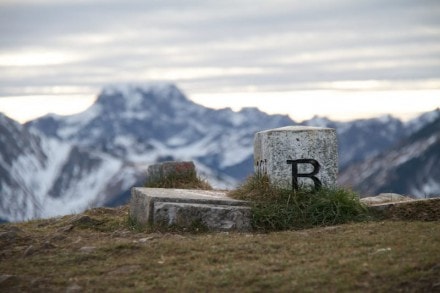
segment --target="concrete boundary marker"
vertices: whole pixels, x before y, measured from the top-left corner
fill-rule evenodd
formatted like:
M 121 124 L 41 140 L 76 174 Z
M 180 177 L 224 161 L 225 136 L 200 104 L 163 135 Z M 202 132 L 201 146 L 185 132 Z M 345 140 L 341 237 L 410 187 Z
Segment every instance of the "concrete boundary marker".
M 228 230 L 247 231 L 251 229 L 249 203 L 245 201 L 237 200 L 227 197 L 225 191 L 193 190 L 177 189 L 147 188 L 135 187 L 131 190 L 132 194 L 130 204 L 130 218 L 140 225 L 161 225 L 165 224 L 169 226 L 175 225 L 185 227 L 191 226 L 191 223 L 199 223 L 211 230 Z
M 252 230 L 251 221 L 251 212 L 250 203 L 246 201 L 236 200 L 226 196 L 226 191 L 218 191 L 196 190 L 151 188 L 136 187 L 132 188 L 132 195 L 130 203 L 130 218 L 142 226 L 150 225 L 153 226 L 170 226 L 175 225 L 181 228 L 190 228 L 196 224 L 201 224 L 210 230 L 221 231 L 241 231 L 243 232 Z M 377 211 L 381 211 L 386 213 L 395 207 L 421 203 L 433 203 L 440 202 L 440 198 L 433 199 L 424 199 L 401 201 L 374 203 L 367 203 L 368 210 Z
M 297 189 L 302 186 L 309 186 L 317 188 L 321 186 L 330 187 L 336 186 L 336 182 L 338 169 L 338 161 L 337 138 L 335 129 L 329 128 L 305 126 L 288 126 L 284 127 L 257 132 L 254 137 L 254 170 L 257 175 L 267 175 L 271 183 L 276 186 L 286 189 Z

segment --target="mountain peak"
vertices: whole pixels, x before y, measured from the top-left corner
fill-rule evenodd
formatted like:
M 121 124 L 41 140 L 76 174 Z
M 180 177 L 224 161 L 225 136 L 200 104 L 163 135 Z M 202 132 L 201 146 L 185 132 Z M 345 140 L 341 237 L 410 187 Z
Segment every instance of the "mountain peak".
M 330 126 L 335 123 L 326 117 L 315 115 L 310 119 L 306 120 L 300 123 L 308 126 L 325 127 L 330 127 Z
M 120 111 L 128 110 L 129 111 L 139 111 L 147 108 L 153 104 L 169 103 L 179 103 L 188 99 L 183 94 L 173 83 L 160 82 L 155 83 L 137 83 L 115 84 L 106 85 L 98 97 L 96 104 L 101 106 L 105 109 L 113 111 L 117 109 Z
M 177 90 L 177 87 L 173 83 L 165 82 L 147 82 L 143 83 L 118 83 L 108 84 L 103 87 L 102 94 L 111 95 L 117 93 L 130 93 L 138 91 L 145 92 L 152 92 L 150 91 L 159 92 L 170 91 Z
M 409 129 L 411 134 L 416 132 L 426 125 L 427 125 L 440 118 L 440 108 L 437 108 L 433 110 L 432 111 L 421 114 L 421 115 L 406 122 L 406 125 Z

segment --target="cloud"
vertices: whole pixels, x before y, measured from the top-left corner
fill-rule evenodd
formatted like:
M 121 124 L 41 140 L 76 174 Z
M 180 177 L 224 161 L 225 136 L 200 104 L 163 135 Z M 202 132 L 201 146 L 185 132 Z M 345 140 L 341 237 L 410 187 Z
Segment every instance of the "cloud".
M 165 79 L 178 82 L 190 93 L 213 91 L 284 90 L 320 88 L 346 81 L 361 81 L 359 90 L 363 90 L 362 81 L 376 80 L 392 88 L 398 88 L 404 82 L 415 87 L 423 80 L 440 80 L 440 5 L 438 1 L 380 0 L 351 1 L 347 0 L 315 1 L 177 1 L 140 1 L 97 1 L 21 0 L 0 2 L 0 72 L 0 96 L 5 95 L 13 87 L 84 86 L 93 90 L 109 82 Z M 440 87 L 437 82 L 430 82 L 435 89 Z

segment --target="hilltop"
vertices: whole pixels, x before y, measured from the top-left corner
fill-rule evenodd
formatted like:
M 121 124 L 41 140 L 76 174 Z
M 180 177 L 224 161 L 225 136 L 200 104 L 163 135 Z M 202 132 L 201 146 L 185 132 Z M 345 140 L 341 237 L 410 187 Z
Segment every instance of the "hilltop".
M 111 291 L 120 292 L 139 291 L 179 291 L 188 292 L 209 290 L 214 291 L 309 291 L 324 290 L 328 292 L 354 291 L 369 292 L 394 292 L 398 291 L 413 292 L 434 291 L 440 289 L 440 230 L 438 210 L 439 200 L 434 200 L 431 207 L 416 205 L 412 208 L 394 212 L 391 219 L 292 231 L 265 233 L 203 233 L 199 231 L 161 232 L 135 229 L 128 222 L 128 207 L 90 209 L 82 214 L 20 223 L 0 225 L 0 287 L 5 290 L 46 292 Z M 429 210 L 434 211 L 428 221 L 415 221 L 413 216 Z

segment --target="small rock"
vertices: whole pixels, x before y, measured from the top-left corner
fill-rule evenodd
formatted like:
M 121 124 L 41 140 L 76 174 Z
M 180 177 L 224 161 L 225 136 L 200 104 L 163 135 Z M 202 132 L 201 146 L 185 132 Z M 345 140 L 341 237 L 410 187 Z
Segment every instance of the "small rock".
M 79 236 L 76 241 L 73 242 L 73 244 L 77 244 L 81 242 L 82 240 L 81 236 L 80 238 Z
M 14 276 L 12 275 L 0 275 L 0 283 L 1 283 L 6 280 Z
M 145 242 L 150 241 L 159 237 L 157 235 L 153 235 L 148 237 L 137 239 L 139 240 L 135 241 L 133 242 L 143 243 L 147 243 Z
M 36 278 L 31 278 L 30 281 L 30 285 L 34 287 L 37 287 L 43 285 L 43 286 L 48 283 L 48 279 L 47 279 L 40 277 L 34 277 Z
M 81 251 L 79 252 L 88 253 L 86 254 L 94 252 L 96 249 L 96 247 L 92 246 L 83 246 L 85 247 L 81 247 L 79 250 Z
M 92 227 L 97 225 L 102 224 L 102 222 L 98 220 L 92 218 L 86 215 L 79 215 L 81 216 L 76 216 L 72 219 L 70 220 L 70 224 L 75 225 L 73 226 L 88 227 Z
M 19 236 L 18 234 L 23 232 L 21 229 L 15 226 L 6 226 L 5 229 L 7 231 L 0 232 L 0 240 L 11 242 L 9 241 L 15 241 L 18 236 Z
M 14 241 L 16 238 L 18 234 L 17 232 L 13 231 L 8 231 L 6 232 L 0 232 L 0 240 L 7 241 Z
M 163 255 L 161 255 L 161 257 L 159 261 L 156 262 L 159 264 L 164 264 L 165 263 L 165 259 Z
M 25 257 L 29 256 L 33 254 L 37 251 L 33 245 L 31 245 L 24 251 L 23 256 Z
M 52 249 L 56 248 L 56 246 L 48 241 L 47 241 L 43 243 L 41 247 L 44 249 Z
M 332 231 L 342 228 L 339 226 L 328 226 L 321 229 L 324 231 Z
M 124 237 L 129 234 L 132 233 L 128 230 L 118 230 L 114 232 L 111 235 L 112 238 Z
M 82 291 L 82 287 L 77 284 L 71 284 L 73 285 L 69 285 L 66 289 L 66 293 L 80 292 Z
M 5 275 L 0 275 L 0 283 L 1 287 L 11 286 L 18 283 L 19 279 L 17 276 L 13 275 L 3 274 Z
M 376 254 L 381 253 L 388 252 L 392 250 L 392 249 L 388 247 L 386 248 L 382 248 L 378 249 L 374 252 L 371 254 Z
M 71 232 L 69 231 L 73 230 L 74 226 L 70 224 L 70 225 L 65 226 L 60 228 L 60 229 L 57 230 L 57 232 L 64 233 Z
M 141 238 L 136 241 L 139 243 L 145 243 L 152 238 L 147 238 L 149 237 L 145 238 Z
M 49 238 L 49 241 L 61 241 L 67 238 L 66 237 L 66 236 L 59 233 L 57 233 L 53 235 Z
M 362 203 L 371 205 L 372 204 L 377 204 L 388 203 L 405 201 L 409 201 L 413 200 L 412 198 L 398 194 L 394 193 L 382 193 L 376 196 L 361 198 L 360 200 Z

